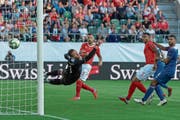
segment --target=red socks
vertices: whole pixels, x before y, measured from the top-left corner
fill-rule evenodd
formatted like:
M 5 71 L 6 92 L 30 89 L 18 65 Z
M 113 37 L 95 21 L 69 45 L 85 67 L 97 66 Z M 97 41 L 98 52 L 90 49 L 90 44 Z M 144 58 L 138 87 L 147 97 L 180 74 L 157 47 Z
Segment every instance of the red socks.
M 140 82 L 138 82 L 137 81 L 136 86 L 141 92 L 146 93 L 146 89 L 144 85 Z
M 82 84 L 82 88 L 91 92 L 94 92 L 94 89 L 84 83 Z
M 81 80 L 77 80 L 76 83 L 76 97 L 80 97 L 80 93 L 82 86 L 83 82 Z
M 84 81 L 78 80 L 76 82 L 76 97 L 80 97 L 80 93 L 81 89 L 82 88 L 91 92 L 94 92 L 94 89 L 84 83 L 82 82 Z
M 137 87 L 141 92 L 145 93 L 146 92 L 146 88 L 145 87 L 141 82 L 137 81 L 133 81 L 132 83 L 131 81 L 131 84 L 129 88 L 128 95 L 126 98 L 128 100 L 130 100 L 136 88 Z
M 130 100 L 132 95 L 133 95 L 134 92 L 136 88 L 135 82 L 131 82 L 129 89 L 128 94 L 126 98 L 128 100 Z

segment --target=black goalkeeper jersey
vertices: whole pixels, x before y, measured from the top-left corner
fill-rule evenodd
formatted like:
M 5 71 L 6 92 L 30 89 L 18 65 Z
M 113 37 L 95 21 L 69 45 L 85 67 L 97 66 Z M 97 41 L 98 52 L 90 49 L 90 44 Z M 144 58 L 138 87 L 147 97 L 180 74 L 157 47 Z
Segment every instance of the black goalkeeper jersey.
M 84 63 L 91 59 L 94 55 L 96 51 L 95 47 L 85 58 L 80 59 L 68 58 L 68 63 L 65 70 L 63 74 L 63 78 L 62 78 L 64 82 L 64 85 L 69 85 L 73 83 L 79 79 L 81 72 L 83 62 Z M 66 55 L 68 54 L 65 54 L 65 58 L 67 59 Z

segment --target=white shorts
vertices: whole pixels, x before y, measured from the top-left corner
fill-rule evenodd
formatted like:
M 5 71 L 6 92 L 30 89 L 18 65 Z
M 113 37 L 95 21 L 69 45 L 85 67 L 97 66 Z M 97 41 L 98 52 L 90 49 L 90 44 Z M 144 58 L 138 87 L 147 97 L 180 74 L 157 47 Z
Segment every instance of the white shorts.
M 145 66 L 141 67 L 139 71 L 136 73 L 136 77 L 140 80 L 146 80 L 149 79 L 147 78 L 151 76 L 156 72 L 153 70 L 153 66 L 155 65 L 151 64 L 146 64 Z
M 90 64 L 82 64 L 82 68 L 81 72 L 80 77 L 81 80 L 86 81 L 88 77 L 92 67 Z

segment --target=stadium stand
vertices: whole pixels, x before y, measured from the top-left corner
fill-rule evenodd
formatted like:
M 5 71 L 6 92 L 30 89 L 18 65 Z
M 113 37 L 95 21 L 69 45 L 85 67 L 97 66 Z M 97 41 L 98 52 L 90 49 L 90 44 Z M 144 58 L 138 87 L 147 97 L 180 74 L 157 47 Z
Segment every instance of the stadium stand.
M 89 33 L 93 34 L 97 39 L 104 38 L 104 41 L 109 42 L 141 42 L 141 33 L 145 31 L 150 33 L 155 41 L 160 42 L 166 42 L 166 37 L 170 32 L 175 33 L 177 29 L 174 23 L 177 19 L 173 13 L 173 1 L 169 2 L 168 0 L 159 1 L 153 0 L 44 0 L 44 41 L 47 42 L 53 41 L 58 42 L 81 42 L 86 41 L 86 35 Z M 18 37 L 22 41 L 36 41 L 36 32 L 37 28 L 36 19 L 36 0 L 2 0 L 0 3 L 0 41 L 6 41 L 12 37 Z M 107 32 L 98 32 L 98 29 L 101 25 L 102 23 Z M 117 36 L 118 40 L 109 40 L 113 36 Z M 82 26 L 84 27 L 82 30 Z M 128 37 L 121 37 L 126 36 Z

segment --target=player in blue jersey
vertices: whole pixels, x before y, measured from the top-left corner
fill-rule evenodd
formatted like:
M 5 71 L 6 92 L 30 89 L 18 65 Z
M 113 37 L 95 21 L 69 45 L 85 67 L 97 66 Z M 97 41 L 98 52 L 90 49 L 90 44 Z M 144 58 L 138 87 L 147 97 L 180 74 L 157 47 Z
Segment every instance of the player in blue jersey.
M 159 85 L 167 89 L 168 91 L 168 96 L 170 96 L 172 91 L 172 88 L 168 87 L 166 84 L 173 78 L 175 73 L 177 60 L 178 56 L 178 50 L 175 46 L 176 42 L 176 37 L 174 35 L 170 35 L 168 38 L 168 42 L 169 46 L 167 47 L 165 47 L 157 43 L 155 43 L 157 47 L 161 49 L 161 50 L 168 51 L 167 53 L 167 57 L 162 60 L 165 64 L 162 71 L 158 74 L 155 76 L 154 80 L 152 80 L 150 87 L 149 87 L 144 96 L 142 99 L 135 99 L 135 103 L 136 102 L 143 104 L 147 104 L 146 103 L 147 100 L 154 90 L 156 90 L 156 92 L 159 98 L 160 98 L 160 102 L 156 105 L 161 106 L 167 103 L 167 100 L 165 98 L 161 89 L 158 89 L 161 87 L 158 87 Z

